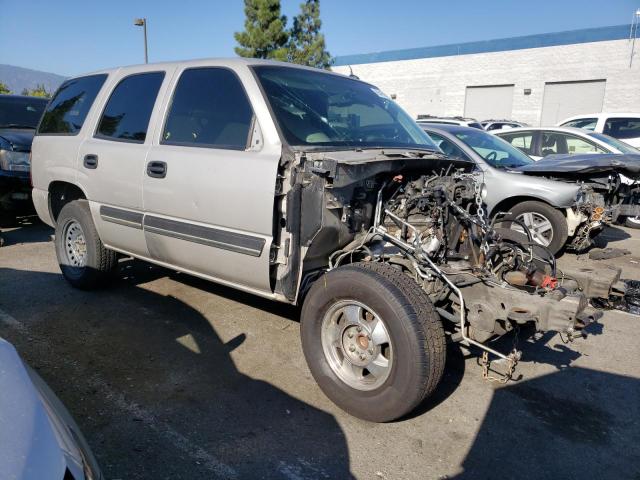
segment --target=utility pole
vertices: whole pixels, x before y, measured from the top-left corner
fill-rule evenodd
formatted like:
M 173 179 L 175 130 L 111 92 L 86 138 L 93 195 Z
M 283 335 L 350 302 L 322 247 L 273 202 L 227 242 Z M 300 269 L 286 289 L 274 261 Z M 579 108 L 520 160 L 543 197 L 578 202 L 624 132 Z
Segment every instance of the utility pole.
M 137 26 L 141 26 L 143 27 L 144 37 L 144 48 L 145 64 L 148 63 L 148 55 L 147 34 L 147 19 L 145 18 L 136 18 L 134 21 L 134 25 Z

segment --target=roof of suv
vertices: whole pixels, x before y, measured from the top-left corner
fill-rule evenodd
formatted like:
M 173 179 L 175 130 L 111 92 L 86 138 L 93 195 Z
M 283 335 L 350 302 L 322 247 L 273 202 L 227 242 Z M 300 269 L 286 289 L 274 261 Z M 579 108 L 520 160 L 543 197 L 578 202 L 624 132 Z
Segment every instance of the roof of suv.
M 89 75 L 111 73 L 119 71 L 148 71 L 154 68 L 167 68 L 177 66 L 191 67 L 212 66 L 229 67 L 229 68 L 241 66 L 268 65 L 324 72 L 325 73 L 355 80 L 364 83 L 368 83 L 340 73 L 291 63 L 272 60 L 250 58 L 235 57 L 231 58 L 207 58 L 177 61 L 162 62 L 143 64 L 138 64 L 109 68 L 85 73 L 72 77 L 75 78 Z

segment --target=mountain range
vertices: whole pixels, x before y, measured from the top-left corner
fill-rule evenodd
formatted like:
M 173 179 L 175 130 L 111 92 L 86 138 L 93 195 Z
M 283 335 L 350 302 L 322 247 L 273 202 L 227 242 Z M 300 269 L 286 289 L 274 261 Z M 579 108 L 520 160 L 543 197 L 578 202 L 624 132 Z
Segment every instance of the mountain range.
M 13 94 L 21 94 L 24 88 L 32 89 L 39 85 L 44 85 L 47 91 L 52 92 L 56 90 L 60 84 L 64 81 L 66 77 L 52 73 L 24 68 L 5 64 L 0 64 L 0 83 L 6 84 Z

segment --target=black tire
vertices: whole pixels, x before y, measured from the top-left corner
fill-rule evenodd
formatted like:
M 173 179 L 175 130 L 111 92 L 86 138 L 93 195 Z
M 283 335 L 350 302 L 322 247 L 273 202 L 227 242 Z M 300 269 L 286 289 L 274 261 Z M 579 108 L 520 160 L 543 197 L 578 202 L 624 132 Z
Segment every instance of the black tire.
M 541 215 L 550 221 L 552 229 L 552 239 L 547 247 L 549 251 L 555 255 L 565 246 L 568 238 L 568 229 L 566 219 L 563 213 L 557 209 L 543 202 L 531 200 L 533 201 L 525 201 L 517 204 L 510 209 L 511 215 L 505 217 L 504 222 L 496 225 L 509 228 L 509 224 L 512 228 L 517 225 L 508 221 L 512 219 L 517 219 L 519 216 L 529 212 Z
M 117 253 L 105 248 L 98 234 L 93 221 L 87 200 L 75 200 L 65 205 L 58 216 L 55 234 L 55 243 L 57 259 L 64 277 L 70 284 L 79 289 L 89 290 L 105 285 L 112 277 L 117 265 Z M 65 231 L 73 222 L 77 222 L 83 232 L 86 249 L 86 261 L 83 266 L 74 266 L 70 264 L 66 250 L 71 247 L 65 241 Z
M 303 305 L 301 319 L 301 332 L 302 344 L 307 363 L 315 380 L 326 395 L 341 408 L 352 415 L 365 420 L 380 422 L 392 421 L 409 413 L 434 391 L 442 377 L 446 355 L 446 347 L 443 327 L 438 315 L 429 299 L 412 278 L 388 264 L 374 263 L 356 263 L 332 271 L 319 278 L 310 289 Z M 332 306 L 342 300 L 355 300 L 374 310 L 385 322 L 393 348 L 393 359 L 388 376 L 382 385 L 373 390 L 363 391 L 350 386 L 339 378 L 329 364 L 322 347 L 321 330 L 324 316 Z
M 627 227 L 634 229 L 640 229 L 640 217 L 625 217 L 624 221 L 624 225 Z

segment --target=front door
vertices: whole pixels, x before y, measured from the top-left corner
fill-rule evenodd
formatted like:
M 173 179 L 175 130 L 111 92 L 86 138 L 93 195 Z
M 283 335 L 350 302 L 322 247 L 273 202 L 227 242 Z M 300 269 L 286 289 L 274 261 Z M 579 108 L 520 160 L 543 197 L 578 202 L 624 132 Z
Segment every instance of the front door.
M 150 255 L 157 261 L 228 284 L 235 284 L 260 293 L 269 293 L 271 289 L 269 278 L 269 256 L 273 233 L 274 194 L 280 151 L 267 148 L 257 150 L 249 147 L 249 141 L 255 128 L 255 114 L 242 84 L 234 70 L 218 67 L 203 67 L 184 70 L 179 77 L 163 124 L 149 151 L 144 176 L 144 230 Z

